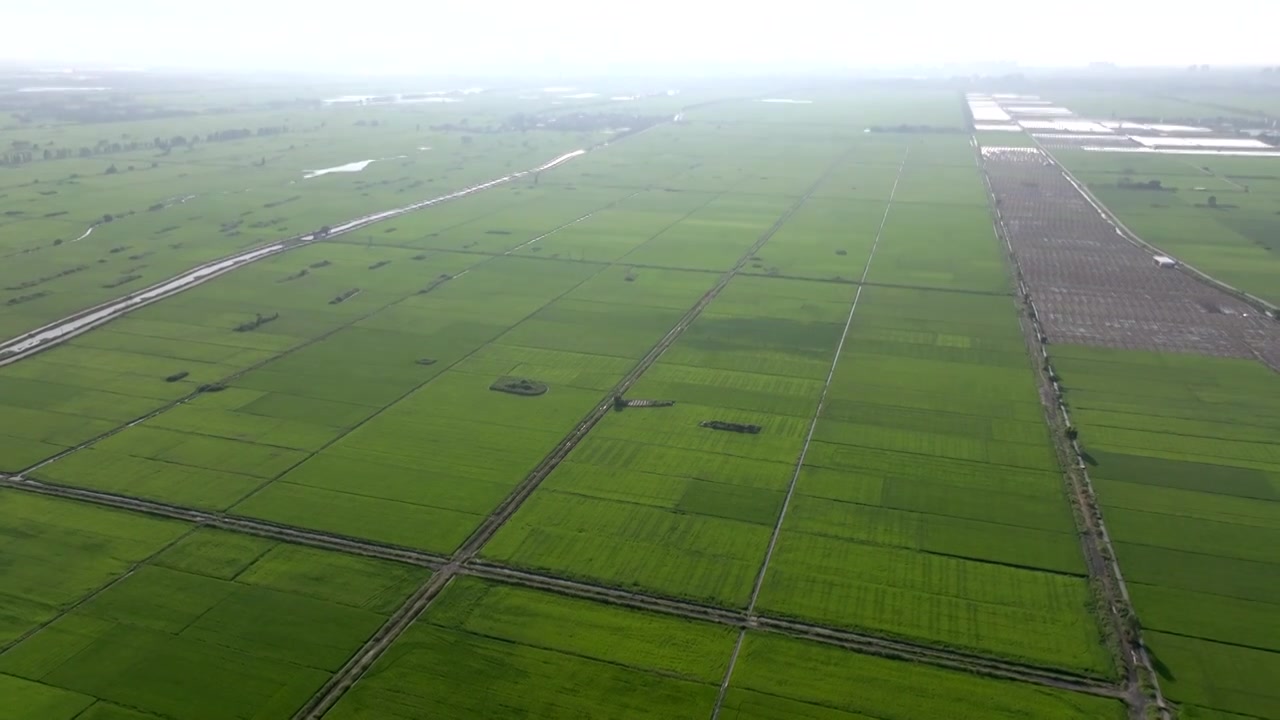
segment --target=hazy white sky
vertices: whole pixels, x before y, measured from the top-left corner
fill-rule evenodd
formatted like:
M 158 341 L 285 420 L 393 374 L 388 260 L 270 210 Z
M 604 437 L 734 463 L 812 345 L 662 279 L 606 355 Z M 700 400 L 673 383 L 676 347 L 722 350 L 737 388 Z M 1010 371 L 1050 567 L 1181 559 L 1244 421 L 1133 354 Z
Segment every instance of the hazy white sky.
M 160 0 L 5 0 L 5 32 L 0 59 L 108 63 L 143 66 L 465 74 L 499 72 L 560 73 L 603 73 L 651 67 L 661 70 L 708 67 L 857 67 L 1017 59 L 1027 65 L 1062 65 L 1107 60 L 1126 65 L 1280 63 L 1280 44 L 1272 33 L 1280 16 L 1280 0 L 1235 0 L 1219 3 L 1193 3 L 1186 0 L 975 0 L 967 3 L 942 0 L 754 0 L 356 0 L 221 0 L 194 4 Z

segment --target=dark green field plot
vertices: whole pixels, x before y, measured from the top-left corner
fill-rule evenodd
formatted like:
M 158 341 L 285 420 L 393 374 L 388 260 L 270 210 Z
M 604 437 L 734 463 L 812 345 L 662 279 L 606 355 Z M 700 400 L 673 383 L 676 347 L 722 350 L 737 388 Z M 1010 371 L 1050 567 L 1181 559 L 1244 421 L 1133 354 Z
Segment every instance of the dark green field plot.
M 935 668 L 862 655 L 789 638 L 750 633 L 746 637 L 720 716 L 737 720 L 791 720 L 798 717 L 813 720 L 914 720 L 918 718 L 943 717 L 959 720 L 982 720 L 1035 718 L 1039 720 L 1119 720 L 1126 717 L 1124 706 L 1117 701 L 1013 683 Z
M 373 633 L 425 575 L 425 570 L 311 549 L 55 500 L 3 491 L 0 495 L 0 530 L 11 539 L 1 550 L 5 569 L 3 634 L 0 638 L 0 686 L 4 687 L 6 717 L 69 720 L 76 718 L 144 718 L 205 719 L 289 717 Z
M 434 717 L 539 718 L 705 718 L 710 714 L 736 635 L 732 628 L 707 625 L 465 578 L 456 580 L 417 623 L 412 626 L 325 718 L 371 720 Z
M 1248 361 L 1063 346 L 1053 351 L 1101 505 L 1167 696 L 1209 710 L 1264 717 L 1280 714 L 1280 700 L 1270 679 L 1280 672 L 1280 635 L 1277 579 L 1280 575 L 1280 446 L 1274 439 L 1280 428 L 1280 380 L 1264 366 Z

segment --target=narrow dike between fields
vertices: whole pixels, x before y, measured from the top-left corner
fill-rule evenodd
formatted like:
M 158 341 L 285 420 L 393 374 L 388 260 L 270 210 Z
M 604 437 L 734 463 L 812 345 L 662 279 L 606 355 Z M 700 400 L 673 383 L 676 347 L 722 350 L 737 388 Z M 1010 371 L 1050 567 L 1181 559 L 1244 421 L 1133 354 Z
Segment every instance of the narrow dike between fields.
M 829 390 L 868 276 L 885 228 L 896 192 L 907 162 L 910 150 L 909 145 L 899 167 L 876 235 L 866 261 L 825 381 L 813 416 L 810 423 L 768 544 L 765 556 L 754 583 L 747 609 L 748 619 L 754 619 L 757 602 L 770 564 L 813 437 L 828 395 Z M 748 629 L 744 626 L 738 633 L 711 715 L 713 720 L 719 716 Z
M 559 156 L 534 168 L 509 174 L 444 195 L 397 208 L 365 215 L 313 233 L 297 236 L 205 263 L 179 275 L 118 299 L 95 306 L 0 343 L 0 367 L 12 363 L 47 349 L 132 311 L 189 289 L 231 271 L 290 250 L 366 228 L 377 223 L 463 197 L 554 168 L 609 144 L 603 143 L 587 149 L 579 149 Z
M 295 716 L 296 720 L 322 718 L 372 666 L 391 645 L 429 606 L 451 580 L 463 571 L 464 565 L 473 560 L 502 526 L 532 494 L 540 484 L 613 408 L 613 398 L 624 395 L 653 363 L 665 352 L 719 295 L 759 251 L 804 204 L 846 157 L 846 152 L 829 165 L 819 178 L 763 233 L 717 281 L 646 354 L 557 445 L 480 525 L 443 567 L 430 578 L 311 700 Z

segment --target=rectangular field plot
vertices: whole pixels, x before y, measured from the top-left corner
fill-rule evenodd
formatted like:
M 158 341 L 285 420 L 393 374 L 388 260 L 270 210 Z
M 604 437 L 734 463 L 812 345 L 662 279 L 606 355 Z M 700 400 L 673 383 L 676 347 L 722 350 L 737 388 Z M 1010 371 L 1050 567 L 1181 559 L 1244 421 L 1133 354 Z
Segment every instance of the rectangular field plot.
M 615 204 L 591 213 L 573 224 L 545 232 L 535 240 L 518 246 L 518 254 L 550 259 L 558 258 L 604 262 L 619 262 L 652 239 L 679 226 L 687 218 L 716 199 L 717 194 L 690 191 L 676 192 L 650 190 L 626 194 Z
M 818 720 L 911 720 L 934 717 L 961 720 L 983 720 L 1035 718 L 1039 720 L 1122 720 L 1127 714 L 1119 701 L 1032 686 L 865 655 L 785 637 L 747 633 L 720 715 L 739 720 L 790 720 L 797 717 Z
M 745 271 L 751 273 L 852 281 L 860 279 L 885 211 L 885 202 L 876 200 L 840 200 L 821 198 L 809 198 L 768 243 L 768 247 L 751 260 Z
M 613 719 L 626 718 L 705 718 L 710 714 L 735 638 L 736 630 L 604 605 L 464 577 L 453 581 L 443 594 L 326 716 L 326 720 L 386 720 L 423 717 L 563 717 Z
M 766 232 L 795 201 L 785 197 L 724 194 L 715 198 L 619 260 L 628 264 L 693 269 L 728 270 L 761 234 Z
M 905 202 L 891 211 L 885 225 L 882 241 L 867 279 L 871 283 L 990 293 L 1008 293 L 1010 284 L 1004 258 L 993 228 L 990 212 L 985 205 L 951 205 Z
M 1167 697 L 1211 711 L 1266 717 L 1280 712 L 1280 702 L 1269 679 L 1280 669 L 1278 578 L 1280 574 L 1280 444 L 1273 439 L 1280 428 L 1280 380 L 1259 363 L 1197 356 L 1147 353 L 1062 346 L 1053 350 L 1054 366 L 1062 376 L 1096 492 Z
M 762 611 L 993 652 L 1045 665 L 1063 665 L 1102 675 L 1111 671 L 1092 615 L 1084 563 L 1010 297 L 867 286 L 863 291 L 758 602 Z
M 724 605 L 746 605 L 822 388 L 822 380 L 810 378 L 824 361 L 828 368 L 852 300 L 852 287 L 824 283 L 738 276 L 629 392 L 627 400 L 675 401 L 672 407 L 630 407 L 609 414 L 551 475 L 486 549 L 486 556 L 535 568 Z M 712 421 L 759 426 L 759 433 L 732 432 L 701 426 Z M 728 359 L 734 369 L 684 362 L 701 355 Z
M 1091 598 L 1086 580 L 1079 577 L 953 557 L 942 553 L 887 546 L 797 531 L 789 514 L 757 606 L 762 613 L 794 617 L 935 642 L 1009 656 L 1040 665 L 1062 665 L 1098 674 L 1110 673 L 1110 663 L 1089 610 Z M 989 536 L 987 541 L 997 545 L 1001 540 Z
M 30 714 L 13 717 L 210 720 L 232 717 L 289 717 L 373 633 L 426 575 L 426 571 L 386 562 L 343 555 L 51 499 L 5 491 L 0 496 L 0 523 L 6 536 L 26 538 L 0 549 L 7 572 L 3 595 L 6 611 L 0 639 L 0 687 L 5 687 L 6 711 L 12 698 Z

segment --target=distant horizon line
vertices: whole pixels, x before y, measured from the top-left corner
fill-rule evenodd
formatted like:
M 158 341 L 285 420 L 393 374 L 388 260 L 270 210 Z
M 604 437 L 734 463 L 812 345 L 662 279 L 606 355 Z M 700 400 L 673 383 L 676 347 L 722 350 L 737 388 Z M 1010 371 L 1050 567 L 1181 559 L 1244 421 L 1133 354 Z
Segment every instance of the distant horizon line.
M 624 63 L 611 70 L 573 68 L 517 71 L 481 70 L 443 73 L 429 70 L 401 70 L 378 68 L 352 70 L 291 67 L 257 67 L 207 65 L 114 63 L 103 61 L 36 60 L 0 57 L 0 70 L 18 70 L 48 75 L 70 74 L 79 72 L 159 74 L 195 73 L 218 73 L 234 75 L 265 73 L 293 76 L 345 78 L 427 77 L 457 79 L 581 78 L 634 77 L 686 77 L 697 78 L 720 77 L 745 78 L 812 74 L 829 75 L 861 75 L 910 79 L 924 73 L 978 74 L 973 71 L 1007 74 L 1024 71 L 1189 72 L 1189 68 L 1208 67 L 1197 72 L 1257 71 L 1280 66 L 1280 59 L 1274 63 L 1208 63 L 1196 62 L 1141 64 L 1124 64 L 1103 60 L 1074 63 L 1041 64 L 1007 60 L 963 61 L 923 64 L 843 65 L 768 65 L 744 66 L 740 64 L 704 65 L 697 67 L 652 66 L 647 68 L 641 64 Z

